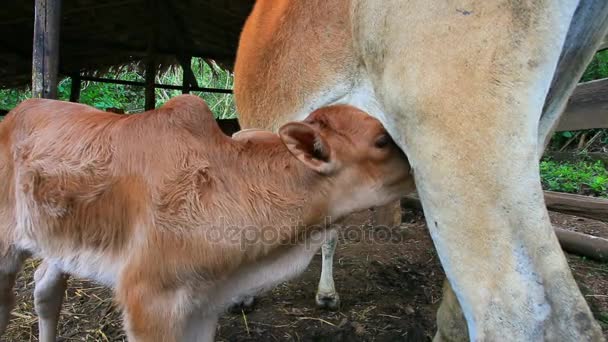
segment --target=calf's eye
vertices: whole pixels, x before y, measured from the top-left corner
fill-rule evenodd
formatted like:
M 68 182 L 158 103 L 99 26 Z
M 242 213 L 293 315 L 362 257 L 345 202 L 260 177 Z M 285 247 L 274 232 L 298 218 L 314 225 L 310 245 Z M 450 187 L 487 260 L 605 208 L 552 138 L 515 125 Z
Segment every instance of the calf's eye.
M 383 134 L 375 140 L 374 146 L 377 148 L 383 148 L 387 147 L 392 140 L 391 137 L 387 134 Z

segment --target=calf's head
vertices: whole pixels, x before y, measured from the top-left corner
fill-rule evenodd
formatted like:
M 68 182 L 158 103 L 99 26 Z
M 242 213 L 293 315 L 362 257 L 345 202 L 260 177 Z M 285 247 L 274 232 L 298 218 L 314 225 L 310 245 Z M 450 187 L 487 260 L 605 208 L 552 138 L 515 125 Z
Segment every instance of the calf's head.
M 345 105 L 336 105 L 319 109 L 312 113 L 302 122 L 290 122 L 280 128 L 279 136 L 293 156 L 309 168 L 326 178 L 327 186 L 325 187 L 329 201 L 328 213 L 335 219 L 355 211 L 386 204 L 413 190 L 414 184 L 410 171 L 410 166 L 405 155 L 393 141 L 380 122 L 359 109 Z

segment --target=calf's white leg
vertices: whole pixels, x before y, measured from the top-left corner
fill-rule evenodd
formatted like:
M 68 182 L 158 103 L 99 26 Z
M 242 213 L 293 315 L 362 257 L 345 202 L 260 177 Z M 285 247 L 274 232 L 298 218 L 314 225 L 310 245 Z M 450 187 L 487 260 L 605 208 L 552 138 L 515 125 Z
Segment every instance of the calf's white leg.
M 0 256 L 0 336 L 2 336 L 5 331 L 10 319 L 10 314 L 15 302 L 15 297 L 13 292 L 13 288 L 19 271 L 25 258 L 26 257 L 12 247 L 8 247 L 5 251 L 2 251 L 2 244 L 0 241 L 0 252 L 5 254 Z
M 321 248 L 322 254 L 322 267 L 320 279 L 316 296 L 316 303 L 318 307 L 323 308 L 336 309 L 339 307 L 340 301 L 339 296 L 335 288 L 333 276 L 333 259 L 336 249 L 338 241 L 337 231 L 332 231 L 328 241 L 323 244 Z
M 216 314 L 208 315 L 199 314 L 197 315 L 193 315 L 188 321 L 185 327 L 183 337 L 182 335 L 181 341 L 186 342 L 213 342 L 217 328 L 218 317 Z
M 58 320 L 67 284 L 68 275 L 65 274 L 59 269 L 49 263 L 43 262 L 37 269 L 34 274 L 35 282 L 34 296 L 35 308 L 39 322 L 39 340 L 42 342 L 54 342 L 56 339 L 56 332 Z

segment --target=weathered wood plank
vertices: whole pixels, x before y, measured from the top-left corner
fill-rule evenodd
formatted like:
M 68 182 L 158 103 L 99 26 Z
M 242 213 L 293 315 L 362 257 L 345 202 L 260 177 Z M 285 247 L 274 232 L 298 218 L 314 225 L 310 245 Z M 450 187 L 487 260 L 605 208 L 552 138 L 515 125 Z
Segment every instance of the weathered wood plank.
M 554 211 L 576 216 L 599 220 L 608 222 L 608 200 L 594 197 L 571 194 L 562 193 L 550 191 L 544 191 L 545 201 L 548 209 Z
M 32 91 L 34 97 L 52 98 L 56 98 L 57 94 L 57 85 L 59 65 L 60 18 L 62 0 L 35 0 L 34 36 L 33 45 L 32 68 Z
M 565 111 L 557 126 L 556 131 L 566 131 L 599 128 L 608 128 L 608 78 L 579 84 L 575 90 L 569 101 Z

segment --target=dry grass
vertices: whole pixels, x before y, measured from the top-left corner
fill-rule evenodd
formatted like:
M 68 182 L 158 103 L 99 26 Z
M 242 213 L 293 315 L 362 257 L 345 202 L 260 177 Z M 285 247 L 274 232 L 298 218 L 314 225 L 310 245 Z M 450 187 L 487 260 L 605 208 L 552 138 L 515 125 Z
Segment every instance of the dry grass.
M 316 257 L 309 268 L 298 279 L 279 285 L 270 293 L 260 297 L 253 311 L 224 315 L 219 323 L 217 341 L 243 342 L 264 341 L 430 341 L 435 330 L 435 313 L 439 302 L 444 276 L 421 215 L 408 213 L 404 224 L 392 232 L 403 237 L 395 244 L 374 244 L 356 240 L 342 241 L 336 254 L 334 276 L 342 301 L 341 309 L 333 312 L 317 309 L 314 305 L 314 295 L 320 271 L 320 256 Z M 59 323 L 58 341 L 127 341 L 122 328 L 120 311 L 113 302 L 111 290 L 91 282 L 70 279 Z M 575 276 L 595 314 L 605 330 L 608 326 L 608 265 L 569 255 L 569 262 Z M 11 322 L 3 341 L 38 341 L 37 319 L 32 306 L 33 274 L 38 262 L 28 260 L 15 288 L 19 298 Z M 559 214 L 552 217 L 554 222 L 571 229 L 601 236 L 608 236 L 608 224 Z
M 113 302 L 111 290 L 107 288 L 88 281 L 70 278 L 61 312 L 58 329 L 60 341 L 127 341 L 122 328 L 120 311 Z M 39 265 L 39 260 L 30 260 L 24 265 L 24 269 L 17 283 L 17 304 L 12 313 L 12 319 L 7 331 L 3 337 L 8 341 L 38 341 L 38 321 L 33 306 L 33 290 L 34 284 L 33 275 L 35 268 Z

